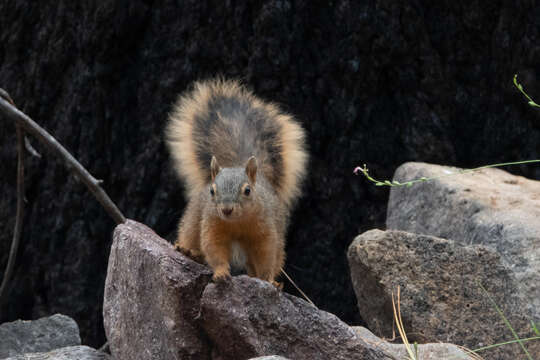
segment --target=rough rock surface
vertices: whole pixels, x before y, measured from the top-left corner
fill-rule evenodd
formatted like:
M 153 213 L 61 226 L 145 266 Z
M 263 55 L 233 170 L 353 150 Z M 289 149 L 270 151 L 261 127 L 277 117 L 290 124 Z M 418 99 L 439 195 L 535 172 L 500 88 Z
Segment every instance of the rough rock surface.
M 195 323 L 195 319 L 198 315 L 200 297 L 204 288 L 210 279 L 211 273 L 206 267 L 187 258 L 174 250 L 172 246 L 147 227 L 139 223 L 129 220 L 124 224 L 116 227 L 110 256 L 103 309 L 104 324 L 111 352 L 116 360 L 147 359 L 192 359 L 200 360 L 209 358 L 209 347 L 202 333 Z
M 392 188 L 388 208 L 387 227 L 421 234 L 426 234 L 455 240 L 462 244 L 481 244 L 491 247 L 500 255 L 504 263 L 514 272 L 519 284 L 520 290 L 527 299 L 529 306 L 529 313 L 533 315 L 536 321 L 540 320 L 540 182 L 513 175 L 499 169 L 486 169 L 476 173 L 445 177 L 410 187 Z M 407 163 L 398 168 L 393 179 L 400 181 L 413 178 L 439 176 L 458 171 L 459 169 L 422 163 Z
M 242 275 L 224 283 L 208 284 L 211 273 L 207 267 L 189 260 L 144 225 L 131 221 L 115 229 L 105 293 L 104 311 L 105 327 L 112 355 L 116 360 L 133 359 L 198 359 L 240 360 L 271 354 L 284 356 L 293 359 L 364 359 L 386 359 L 382 352 L 362 341 L 350 327 L 331 314 L 317 309 L 304 301 L 280 291 L 269 283 Z
M 384 352 L 371 345 L 359 338 L 353 329 L 341 321 L 334 315 L 317 309 L 305 301 L 277 290 L 274 286 L 267 282 L 241 275 L 224 284 L 209 284 L 204 291 L 201 301 L 201 314 L 203 327 L 223 358 L 232 360 L 249 358 L 266 354 L 279 354 L 292 359 L 333 359 L 337 360 L 372 359 L 389 359 Z
M 51 352 L 31 353 L 27 353 L 22 355 L 18 355 L 7 358 L 4 360 L 112 360 L 109 355 L 86 346 L 71 346 L 49 351 Z
M 81 344 L 79 329 L 75 321 L 66 315 L 56 314 L 51 316 L 32 321 L 26 321 L 20 320 L 0 325 L 0 359 L 7 357 L 28 353 L 37 352 L 46 352 L 58 348 Z
M 512 272 L 504 265 L 497 253 L 485 246 L 476 245 L 466 246 L 450 240 L 398 231 L 371 230 L 358 236 L 351 245 L 348 252 L 351 274 L 361 314 L 375 334 L 391 338 L 393 324 L 392 293 L 396 293 L 399 285 L 401 292 L 401 312 L 406 331 L 410 339 L 420 343 L 441 341 L 465 346 L 472 349 L 512 339 L 512 335 L 479 284 L 484 287 L 506 316 L 520 336 L 525 337 L 532 334 L 525 303 L 518 292 L 518 284 Z M 511 344 L 481 353 L 487 358 L 514 359 L 523 354 L 518 344 Z M 540 343 L 531 341 L 526 344 L 532 354 L 540 354 Z
M 538 30 L 538 1 L 487 2 L 466 0 L 444 1 L 330 1 L 292 0 L 220 1 L 132 0 L 128 2 L 59 0 L 55 1 L 0 1 L 0 86 L 11 94 L 17 105 L 52 133 L 97 177 L 127 217 L 146 223 L 164 238 L 173 233 L 184 206 L 181 186 L 172 175 L 162 136 L 164 122 L 176 95 L 193 80 L 219 73 L 243 78 L 263 97 L 281 103 L 306 126 L 311 154 L 310 173 L 289 232 L 287 271 L 319 306 L 346 321 L 358 323 L 357 310 L 344 254 L 351 240 L 360 232 L 384 225 L 388 192 L 352 175 L 352 168 L 365 162 L 379 178 L 390 178 L 396 167 L 406 161 L 430 161 L 466 167 L 515 159 L 540 158 L 540 117 L 511 84 L 511 76 L 517 72 L 529 94 L 538 100 L 538 64 L 540 60 L 540 34 Z M 89 193 L 66 171 L 65 166 L 32 140 L 43 159 L 27 158 L 27 203 L 22 242 L 8 303 L 1 304 L 1 321 L 36 318 L 59 312 L 72 316 L 79 324 L 84 343 L 100 347 L 104 342 L 101 305 L 113 223 Z M 3 119 L 0 123 L 0 253 L 0 273 L 6 263 L 15 215 L 16 162 L 14 126 Z M 540 180 L 540 166 L 512 168 L 511 170 Z
M 455 345 L 446 343 L 430 343 L 426 344 L 418 344 L 418 360 L 444 360 L 448 359 L 457 360 L 468 360 L 473 359 Z M 366 328 L 359 326 L 357 327 L 352 327 L 363 340 L 380 348 L 392 355 L 397 359 L 409 359 L 409 356 L 405 347 L 406 345 L 390 343 L 376 336 Z

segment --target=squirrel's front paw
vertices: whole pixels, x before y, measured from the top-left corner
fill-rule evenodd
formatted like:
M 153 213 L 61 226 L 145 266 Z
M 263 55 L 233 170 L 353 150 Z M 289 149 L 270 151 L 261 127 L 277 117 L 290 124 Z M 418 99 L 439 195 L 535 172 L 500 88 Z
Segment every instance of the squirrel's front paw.
M 284 286 L 283 283 L 275 281 L 274 279 L 272 282 L 271 280 L 271 282 L 277 289 L 281 291 L 281 289 L 282 291 Z
M 212 279 L 215 283 L 222 283 L 230 280 L 231 278 L 231 276 L 229 270 L 225 269 L 218 269 L 214 271 L 214 273 Z

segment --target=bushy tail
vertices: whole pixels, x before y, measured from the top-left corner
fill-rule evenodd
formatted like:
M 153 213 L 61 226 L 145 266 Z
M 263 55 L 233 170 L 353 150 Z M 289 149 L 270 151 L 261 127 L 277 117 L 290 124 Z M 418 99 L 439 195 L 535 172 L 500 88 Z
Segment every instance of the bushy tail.
M 290 206 L 299 195 L 301 182 L 306 172 L 307 155 L 304 130 L 291 116 L 280 111 L 276 105 L 264 102 L 256 97 L 238 82 L 218 79 L 194 83 L 192 88 L 180 97 L 171 112 L 166 130 L 166 139 L 178 173 L 185 182 L 188 190 L 188 196 L 194 197 L 211 182 L 210 169 L 211 156 L 215 156 L 222 167 L 244 166 L 250 156 L 256 156 L 259 164 L 259 170 L 272 185 L 281 199 Z

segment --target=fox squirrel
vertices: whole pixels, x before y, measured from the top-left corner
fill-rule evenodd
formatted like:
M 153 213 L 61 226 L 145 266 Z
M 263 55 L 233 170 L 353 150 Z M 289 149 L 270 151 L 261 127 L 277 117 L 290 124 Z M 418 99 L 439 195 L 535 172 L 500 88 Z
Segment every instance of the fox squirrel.
M 307 155 L 304 130 L 291 116 L 284 113 L 275 105 L 262 101 L 237 81 L 218 79 L 196 82 L 191 90 L 180 96 L 169 116 L 169 122 L 166 129 L 166 139 L 176 170 L 186 185 L 188 204 L 180 223 L 175 248 L 197 260 L 205 260 L 212 269 L 214 282 L 230 278 L 230 264 L 246 269 L 249 275 L 274 283 L 285 261 L 285 234 L 291 209 L 300 192 L 300 183 L 306 172 Z

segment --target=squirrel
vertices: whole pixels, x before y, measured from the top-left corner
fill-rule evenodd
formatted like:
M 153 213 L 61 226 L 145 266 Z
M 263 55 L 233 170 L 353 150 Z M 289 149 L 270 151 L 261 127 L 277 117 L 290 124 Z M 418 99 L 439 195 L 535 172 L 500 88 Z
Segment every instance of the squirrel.
M 249 276 L 260 278 L 279 286 L 276 279 L 285 262 L 285 236 L 291 210 L 300 194 L 301 182 L 305 176 L 308 157 L 305 141 L 305 132 L 293 117 L 279 109 L 277 105 L 261 100 L 237 80 L 213 79 L 194 83 L 191 89 L 179 97 L 170 113 L 165 132 L 166 140 L 176 171 L 185 184 L 188 204 L 179 224 L 178 237 L 174 245 L 176 249 L 198 261 L 204 260 L 213 269 L 213 281 L 223 281 L 230 278 L 230 265 L 246 269 Z

